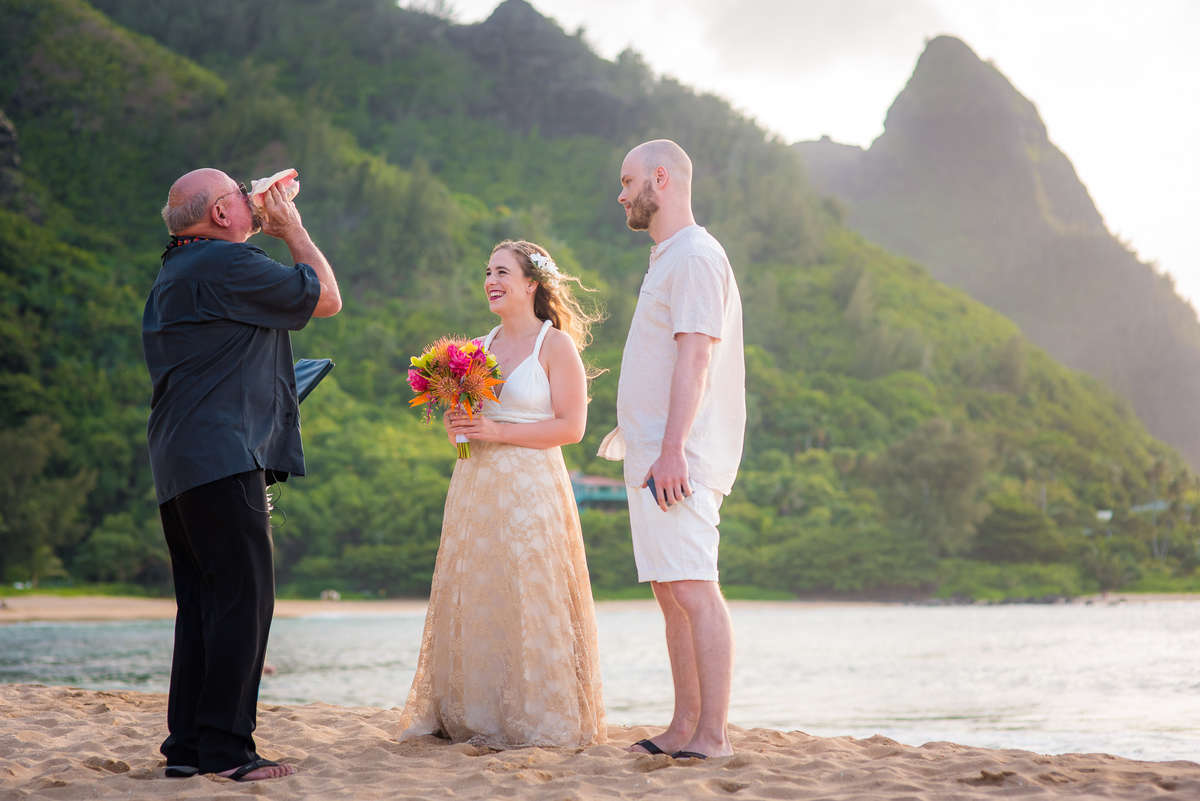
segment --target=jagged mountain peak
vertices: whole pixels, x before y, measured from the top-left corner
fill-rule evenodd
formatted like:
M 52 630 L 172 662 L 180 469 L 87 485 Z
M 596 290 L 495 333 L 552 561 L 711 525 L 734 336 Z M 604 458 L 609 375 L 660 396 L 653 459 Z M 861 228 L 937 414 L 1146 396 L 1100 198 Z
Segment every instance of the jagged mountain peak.
M 1068 157 L 1055 146 L 1033 103 L 998 69 L 952 35 L 929 40 L 905 86 L 888 111 L 884 131 L 863 154 L 828 141 L 797 143 L 814 183 L 846 204 L 848 222 L 873 240 L 928 266 L 933 274 L 1014 319 L 1032 340 L 1068 365 L 1092 373 L 1126 396 L 1152 432 L 1183 451 L 1195 465 L 1200 465 L 1200 438 L 1192 411 L 1200 394 L 1200 328 L 1193 312 L 1154 271 L 1112 237 Z
M 1006 229 L 1009 236 L 1024 235 L 1039 229 L 1093 235 L 1106 235 L 1104 224 L 1088 193 L 1066 156 L 1052 143 L 1036 108 L 995 65 L 981 59 L 965 42 L 945 34 L 928 41 L 908 81 L 888 110 L 883 133 L 872 145 L 862 166 L 866 173 L 882 171 L 891 183 L 888 191 L 904 191 L 904 185 L 953 199 L 953 205 L 974 219 L 959 220 L 969 229 L 979 222 Z M 846 185 L 857 191 L 863 188 L 858 182 Z M 1003 220 L 995 219 L 996 210 L 1003 211 Z M 868 180 L 862 174 L 855 181 Z
M 966 42 L 959 38 L 948 34 L 941 34 L 926 40 L 925 48 L 918 60 L 917 69 L 970 69 L 986 66 L 984 62 Z
M 563 33 L 558 25 L 549 18 L 543 15 L 526 0 L 504 0 L 493 11 L 491 15 L 479 26 L 482 30 L 515 36 L 543 33 Z M 516 42 L 521 42 L 517 37 Z
M 1036 109 L 995 66 L 981 59 L 965 42 L 952 36 L 942 35 L 928 41 L 907 84 L 889 108 L 885 122 L 885 134 L 920 136 L 925 141 L 949 125 L 954 131 L 967 132 L 982 145 L 991 141 L 1006 145 L 1013 138 L 1041 142 L 1047 139 L 1046 129 Z

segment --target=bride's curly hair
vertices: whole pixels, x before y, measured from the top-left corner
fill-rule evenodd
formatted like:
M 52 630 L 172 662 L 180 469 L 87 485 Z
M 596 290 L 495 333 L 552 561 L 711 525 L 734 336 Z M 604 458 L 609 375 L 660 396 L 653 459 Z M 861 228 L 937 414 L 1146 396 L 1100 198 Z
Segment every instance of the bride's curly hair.
M 591 342 L 590 326 L 604 318 L 600 312 L 587 312 L 582 308 L 572 292 L 571 283 L 587 293 L 596 291 L 584 286 L 578 278 L 558 271 L 549 272 L 540 268 L 531 257 L 534 253 L 552 262 L 552 258 L 545 248 L 535 243 L 523 240 L 503 240 L 493 247 L 492 255 L 501 250 L 507 250 L 513 254 L 526 277 L 537 282 L 538 286 L 534 296 L 534 313 L 539 320 L 551 320 L 552 325 L 570 336 L 579 351 L 583 351 Z

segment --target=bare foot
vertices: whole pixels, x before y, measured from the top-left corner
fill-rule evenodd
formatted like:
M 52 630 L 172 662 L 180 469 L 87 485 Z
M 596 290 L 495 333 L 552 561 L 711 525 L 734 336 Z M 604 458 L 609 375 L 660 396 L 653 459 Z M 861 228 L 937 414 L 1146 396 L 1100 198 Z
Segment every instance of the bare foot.
M 247 764 L 215 774 L 223 777 L 230 778 L 236 781 L 252 781 L 281 778 L 295 774 L 296 770 L 293 765 L 276 763 L 265 759 L 259 759 Z

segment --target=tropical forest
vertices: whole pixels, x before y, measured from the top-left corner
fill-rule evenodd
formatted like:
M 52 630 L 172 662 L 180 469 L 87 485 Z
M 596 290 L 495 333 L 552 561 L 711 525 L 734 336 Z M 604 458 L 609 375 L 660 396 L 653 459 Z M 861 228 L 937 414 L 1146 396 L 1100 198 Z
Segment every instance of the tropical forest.
M 577 477 L 620 478 L 620 465 L 596 457 L 598 443 L 613 426 L 621 352 L 652 242 L 627 228 L 617 200 L 620 160 L 634 144 L 661 136 L 680 142 L 695 162 L 695 217 L 725 245 L 745 308 L 747 432 L 739 479 L 721 509 L 721 581 L 730 597 L 1045 600 L 1111 590 L 1200 590 L 1200 522 L 1196 430 L 1179 422 L 1200 389 L 1137 379 L 1134 340 L 1182 365 L 1200 351 L 1196 314 L 1155 270 L 1110 238 L 1068 162 L 1037 127 L 1037 113 L 997 69 L 948 36 L 931 41 L 875 150 L 849 153 L 835 143 L 786 143 L 717 98 L 653 73 L 633 50 L 609 60 L 522 0 L 505 0 L 476 25 L 383 0 L 209 0 L 0 0 L 0 575 L 5 587 L 106 586 L 121 592 L 170 593 L 170 572 L 145 445 L 150 386 L 141 351 L 141 312 L 168 237 L 158 212 L 178 175 L 208 165 L 244 181 L 295 166 L 303 221 L 334 267 L 346 302 L 342 313 L 292 335 L 296 357 L 330 357 L 337 366 L 301 406 L 307 472 L 273 488 L 278 592 L 283 596 L 423 597 L 429 588 L 455 449 L 409 405 L 408 359 L 442 334 L 484 335 L 494 324 L 482 287 L 490 248 L 505 237 L 537 241 L 589 288 L 581 302 L 604 316 L 584 357 L 592 371 L 587 435 L 563 454 Z M 600 597 L 649 597 L 636 579 L 623 503 L 580 503 L 592 586 Z M 1072 298 L 1099 286 L 1142 293 L 1141 316 L 1098 338 L 1063 322 L 1088 316 Z M 954 178 L 952 168 L 982 169 L 961 154 L 981 114 L 991 138 L 1036 136 L 1038 148 L 1018 139 L 991 142 L 1012 157 L 993 174 Z M 929 154 L 910 145 L 920 119 L 945 119 L 963 96 L 979 106 Z M 1015 215 L 995 220 L 983 191 L 968 205 L 951 203 L 953 185 L 991 181 Z M 1053 269 L 1061 303 L 1042 291 L 999 290 L 1006 269 L 1028 284 Z M 286 262 L 287 248 L 262 234 L 251 241 Z M 997 258 L 998 240 L 1016 237 L 1024 247 Z M 942 194 L 918 176 L 934 173 L 951 185 Z M 943 156 L 951 177 L 921 167 Z

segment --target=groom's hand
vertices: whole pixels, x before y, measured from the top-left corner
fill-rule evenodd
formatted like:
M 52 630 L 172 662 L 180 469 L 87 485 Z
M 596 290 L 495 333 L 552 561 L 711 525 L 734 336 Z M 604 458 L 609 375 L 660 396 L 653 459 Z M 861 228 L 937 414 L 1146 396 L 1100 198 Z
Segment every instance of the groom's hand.
M 657 492 L 655 498 L 660 508 L 665 512 L 671 504 L 681 502 L 692 493 L 688 477 L 687 462 L 682 448 L 677 449 L 664 447 L 643 480 L 642 487 L 647 487 L 649 478 L 654 476 Z

